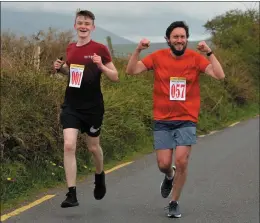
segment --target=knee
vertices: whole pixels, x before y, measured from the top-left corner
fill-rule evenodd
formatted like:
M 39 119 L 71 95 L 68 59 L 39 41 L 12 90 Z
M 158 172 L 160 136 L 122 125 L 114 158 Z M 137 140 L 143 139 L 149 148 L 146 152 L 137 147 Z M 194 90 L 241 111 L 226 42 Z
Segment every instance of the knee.
M 69 141 L 65 141 L 64 144 L 64 153 L 66 154 L 71 153 L 75 153 L 76 149 L 76 147 L 75 143 L 73 143 Z
M 88 149 L 90 153 L 91 152 L 93 154 L 99 154 L 101 150 L 101 148 L 99 144 L 91 144 L 93 145 L 88 145 Z
M 161 172 L 166 173 L 168 173 L 172 166 L 171 160 L 169 159 L 161 159 L 159 160 L 158 161 L 158 166 Z
M 176 171 L 185 172 L 187 170 L 188 162 L 188 158 L 184 157 L 180 157 L 182 158 L 177 158 L 175 162 L 176 170 Z

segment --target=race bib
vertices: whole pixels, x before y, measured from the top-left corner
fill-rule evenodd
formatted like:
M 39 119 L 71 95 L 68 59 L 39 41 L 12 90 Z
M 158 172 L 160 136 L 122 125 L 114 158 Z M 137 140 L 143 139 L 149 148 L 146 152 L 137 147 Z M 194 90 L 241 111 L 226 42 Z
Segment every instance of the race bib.
M 84 67 L 84 65 L 71 64 L 70 67 L 70 80 L 69 87 L 71 87 L 80 88 L 83 75 Z
M 186 99 L 186 78 L 178 77 L 171 77 L 170 80 L 170 100 L 183 101 L 187 100 Z

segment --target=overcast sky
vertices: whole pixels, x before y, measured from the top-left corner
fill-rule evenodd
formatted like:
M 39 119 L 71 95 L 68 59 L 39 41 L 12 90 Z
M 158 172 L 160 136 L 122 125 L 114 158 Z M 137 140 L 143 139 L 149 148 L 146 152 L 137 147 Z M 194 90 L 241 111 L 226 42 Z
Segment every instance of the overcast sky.
M 154 42 L 164 42 L 165 31 L 171 22 L 178 20 L 184 20 L 190 26 L 190 40 L 195 40 L 204 38 L 208 36 L 203 26 L 207 21 L 218 15 L 220 15 L 231 9 L 238 9 L 245 10 L 251 8 L 259 8 L 259 2 L 2 2 L 1 6 L 5 8 L 10 8 L 22 11 L 46 11 L 71 15 L 74 15 L 77 8 L 90 10 L 96 15 L 96 25 L 101 27 L 118 35 L 137 42 L 144 37 L 148 38 Z

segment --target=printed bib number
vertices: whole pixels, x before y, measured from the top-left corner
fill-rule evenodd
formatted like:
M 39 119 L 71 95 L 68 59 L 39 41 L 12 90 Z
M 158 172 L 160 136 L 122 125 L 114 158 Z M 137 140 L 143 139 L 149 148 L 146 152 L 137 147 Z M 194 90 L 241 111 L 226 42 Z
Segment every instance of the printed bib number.
M 170 100 L 185 101 L 186 99 L 186 80 L 185 78 L 171 77 L 170 80 Z
M 71 64 L 70 69 L 70 80 L 69 87 L 71 87 L 80 88 L 83 75 L 84 67 L 84 65 Z

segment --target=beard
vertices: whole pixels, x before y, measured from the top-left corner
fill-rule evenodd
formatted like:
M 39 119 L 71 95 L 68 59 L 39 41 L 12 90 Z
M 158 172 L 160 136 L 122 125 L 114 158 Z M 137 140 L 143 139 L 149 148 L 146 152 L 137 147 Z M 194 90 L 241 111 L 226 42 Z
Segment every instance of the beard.
M 184 53 L 187 47 L 187 42 L 184 46 L 183 44 L 183 49 L 181 50 L 177 50 L 174 46 L 173 44 L 172 46 L 172 44 L 168 42 L 168 46 L 169 46 L 173 54 L 177 56 L 182 56 Z

